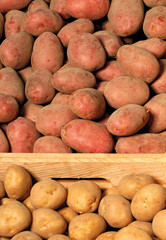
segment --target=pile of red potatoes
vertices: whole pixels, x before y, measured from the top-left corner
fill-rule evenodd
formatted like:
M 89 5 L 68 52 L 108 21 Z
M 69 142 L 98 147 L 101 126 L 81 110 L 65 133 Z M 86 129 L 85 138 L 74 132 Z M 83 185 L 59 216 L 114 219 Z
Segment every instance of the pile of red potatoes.
M 156 153 L 166 153 L 166 0 L 59 0 L 0 0 L 0 152 L 31 153 Z

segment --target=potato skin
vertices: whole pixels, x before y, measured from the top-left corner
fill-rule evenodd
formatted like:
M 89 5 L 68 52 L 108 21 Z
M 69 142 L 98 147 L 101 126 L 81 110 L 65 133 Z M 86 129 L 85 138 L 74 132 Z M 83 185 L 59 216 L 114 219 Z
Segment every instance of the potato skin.
M 4 31 L 4 24 L 5 20 L 4 22 L 4 17 L 2 13 L 0 13 L 0 38 L 2 38 Z
M 89 153 L 107 153 L 112 152 L 114 145 L 114 141 L 112 136 L 107 130 L 105 125 L 89 120 L 83 119 L 76 119 L 71 121 L 62 128 L 61 133 L 62 140 L 69 146 L 74 149 L 78 152 Z M 96 136 L 98 136 L 97 140 Z
M 38 111 L 44 106 L 36 104 L 35 104 L 30 101 L 26 101 L 28 102 L 25 102 L 23 106 L 22 106 L 20 110 L 19 115 L 28 119 L 34 122 L 36 122 L 36 118 Z
M 97 37 L 90 33 L 82 33 L 74 35 L 71 39 L 70 39 L 67 50 L 67 54 L 69 61 L 77 67 L 79 67 L 89 71 L 94 71 L 99 69 L 103 67 L 105 63 L 106 59 L 106 53 L 102 45 L 98 39 Z
M 145 231 L 146 231 L 152 238 L 154 234 L 152 228 L 152 223 L 150 222 L 144 221 L 140 221 L 136 220 L 132 222 L 127 226 L 130 226 L 137 227 Z
M 114 234 L 117 232 L 115 231 L 108 231 L 106 232 L 105 232 L 99 235 L 96 239 L 97 240 L 113 240 Z
M 49 238 L 47 239 L 50 240 L 69 240 L 71 239 L 67 236 L 63 234 L 56 234 L 54 235 L 53 235 Z
M 33 0 L 28 6 L 27 10 L 29 11 L 29 10 L 41 8 L 48 9 L 49 7 L 47 3 L 45 2 L 47 1 L 41 0 Z
M 116 33 L 118 35 L 122 37 L 129 36 L 135 34 L 141 27 L 143 22 L 144 14 L 144 6 L 141 0 L 129 0 L 125 1 L 121 0 L 112 0 L 111 3 L 111 5 L 108 14 L 108 18 L 113 28 L 113 29 Z
M 148 51 L 142 48 L 132 45 L 124 45 L 119 48 L 119 49 L 117 53 L 117 60 L 126 74 L 132 77 L 138 78 L 143 80 L 148 83 L 151 83 L 156 78 L 159 73 L 160 70 L 160 66 L 158 61 L 156 57 Z
M 13 1 L 9 0 L 1 0 L 0 8 L 0 12 L 4 13 L 10 11 L 8 10 L 17 9 L 21 9 L 26 7 L 31 1 L 32 0 L 21 0 L 23 1 L 17 0 L 11 0 Z
M 0 199 L 4 198 L 6 194 L 4 186 L 4 182 L 2 181 L 0 181 Z
M 55 11 L 60 14 L 63 19 L 69 19 L 70 17 L 70 16 L 66 9 L 66 0 L 51 0 L 50 3 L 50 9 L 54 11 Z
M 72 17 L 77 18 L 88 18 L 92 20 L 95 20 L 103 18 L 107 13 L 110 5 L 109 0 L 87 0 L 89 1 L 80 0 L 79 2 L 76 0 L 67 0 L 66 3 L 66 9 L 67 11 Z
M 66 221 L 68 224 L 75 216 L 79 215 L 71 208 L 69 207 L 65 207 L 61 206 L 63 207 L 59 209 L 58 212 L 58 214 L 59 212 Z
M 6 153 L 9 152 L 9 144 L 8 140 L 6 136 L 0 127 L 0 140 L 1 138 L 0 147 L 0 151 L 1 153 L 6 152 Z
M 25 231 L 24 231 L 17 233 L 14 237 L 13 235 L 12 240 L 22 240 L 20 239 L 28 240 L 32 240 L 30 239 L 37 240 L 42 240 L 42 238 L 38 235 L 37 234 L 27 230 Z
M 154 217 L 152 221 L 152 228 L 155 235 L 156 236 L 160 239 L 163 240 L 166 238 L 166 235 L 164 230 L 166 215 L 166 209 L 162 209 L 164 210 L 160 210 Z
M 149 7 L 163 6 L 166 6 L 166 4 L 165 0 L 143 0 L 144 4 Z
M 57 92 L 55 96 L 52 100 L 51 103 L 65 103 L 69 104 L 69 102 L 70 94 L 66 94 L 59 92 L 58 93 Z
M 166 78 L 166 59 L 159 59 L 160 67 L 160 72 L 156 79 L 155 80 L 150 86 L 152 90 L 153 90 L 155 94 L 158 94 L 166 92 L 165 80 Z
M 36 40 L 35 40 L 31 57 L 31 63 L 32 67 L 34 70 L 41 69 L 46 69 L 51 72 L 53 73 L 55 72 L 62 66 L 64 58 L 64 54 L 62 46 L 59 39 L 58 38 L 54 33 L 49 32 L 45 32 L 41 34 L 40 35 Z M 43 57 L 44 55 L 44 59 Z

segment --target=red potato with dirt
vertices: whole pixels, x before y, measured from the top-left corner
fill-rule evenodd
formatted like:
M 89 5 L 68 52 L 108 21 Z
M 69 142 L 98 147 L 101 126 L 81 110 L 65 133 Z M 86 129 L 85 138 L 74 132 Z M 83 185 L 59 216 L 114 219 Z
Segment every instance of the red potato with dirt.
M 30 101 L 26 101 L 23 106 L 22 106 L 20 110 L 19 115 L 28 119 L 34 122 L 36 122 L 36 119 L 38 112 L 43 106 L 38 104 L 35 104 Z
M 124 71 L 126 75 L 144 80 L 147 84 L 152 83 L 159 73 L 160 69 L 160 65 L 158 59 L 151 53 L 143 48 L 132 45 L 122 45 L 124 46 L 120 47 L 117 53 L 117 60 Z
M 160 72 L 156 79 L 155 80 L 150 86 L 152 90 L 153 90 L 155 94 L 164 93 L 166 93 L 166 59 L 161 59 L 159 60 L 160 66 Z
M 60 42 L 60 41 L 57 36 L 53 33 L 49 32 L 45 32 L 39 35 L 34 43 L 33 49 L 31 57 L 31 63 L 32 67 L 34 70 L 45 69 L 53 73 L 57 71 L 63 64 L 64 58 L 64 53 L 62 45 Z
M 66 20 L 70 18 L 70 14 L 67 12 L 66 7 L 66 0 L 51 0 L 50 3 L 50 9 L 54 11 L 55 11 L 60 14 L 62 18 Z
M 81 118 L 86 119 L 92 120 L 99 119 L 104 115 L 106 108 L 106 103 L 103 94 L 98 91 L 98 90 L 91 88 L 82 88 L 84 89 L 80 89 L 73 92 L 70 97 L 69 104 L 72 110 L 75 114 Z
M 10 67 L 17 70 L 21 69 L 27 66 L 31 59 L 32 50 L 34 41 L 33 37 L 29 34 L 25 32 L 19 32 L 3 40 L 0 47 L 0 57 L 2 64 L 6 67 Z
M 143 0 L 144 4 L 149 7 L 152 8 L 152 7 L 161 6 L 166 6 L 166 0 Z
M 109 0 L 89 0 L 85 1 L 83 0 L 76 1 L 78 0 L 67 0 L 66 3 L 66 9 L 67 11 L 72 17 L 77 18 L 88 18 L 92 20 L 97 20 L 102 18 L 107 15 L 108 10 L 110 5 Z
M 0 145 L 0 152 L 3 153 L 8 153 L 10 151 L 9 144 L 8 140 L 6 136 L 0 127 L 0 140 L 1 138 Z
M 54 88 L 62 93 L 66 94 L 70 94 L 75 91 L 79 89 L 86 88 L 92 88 L 96 86 L 96 79 L 94 75 L 90 72 L 86 70 L 79 68 L 75 67 L 71 68 L 67 68 L 60 70 L 60 69 L 55 73 L 53 74 L 52 81 L 52 85 Z
M 108 20 L 109 20 L 112 27 L 116 34 L 122 37 L 124 37 L 132 35 L 138 32 L 140 29 L 142 25 L 144 17 L 144 5 L 142 1 L 143 0 L 125 0 L 127 1 L 119 0 L 112 0 L 111 3 L 108 14 Z
M 22 9 L 28 6 L 28 4 L 32 1 L 30 0 L 11 0 L 13 1 L 9 0 L 1 0 L 0 7 L 0 12 L 5 13 L 11 10 L 16 9 L 16 10 L 18 9 Z
M 56 33 L 62 28 L 63 24 L 63 20 L 59 14 L 49 9 L 39 8 L 40 9 L 35 9 L 27 11 L 24 17 L 23 21 L 23 25 L 24 31 L 25 31 L 34 36 L 38 36 L 43 33 L 48 31 L 49 32 Z
M 67 50 L 67 54 L 69 62 L 70 62 L 77 67 L 79 67 L 89 71 L 94 71 L 99 69 L 103 67 L 106 61 L 106 53 L 102 45 L 98 39 L 97 37 L 90 33 L 82 33 L 74 36 L 70 39 Z
M 15 34 L 21 31 L 24 31 L 23 26 L 23 21 L 25 14 L 26 13 L 20 10 L 11 10 L 5 14 L 5 21 L 4 30 L 5 36 L 6 38 Z
M 30 11 L 35 9 L 39 9 L 44 8 L 45 9 L 49 9 L 49 7 L 47 3 L 43 0 L 33 0 L 33 2 L 32 0 L 28 6 L 27 10 Z
M 69 104 L 70 94 L 66 94 L 59 92 L 58 93 L 57 92 L 55 96 L 52 100 L 51 103 L 65 103 Z
M 37 130 L 34 122 L 26 118 L 22 117 L 19 117 L 17 118 L 8 124 L 6 132 L 9 143 L 11 148 L 11 152 L 20 153 L 32 153 L 33 151 L 33 146 L 35 142 L 41 135 Z
M 46 104 L 50 102 L 53 98 L 55 96 L 56 92 L 55 88 L 52 86 L 51 81 L 52 77 L 52 73 L 47 70 L 43 69 L 40 70 L 35 70 L 30 76 L 27 81 L 25 85 L 25 95 L 28 100 L 35 104 Z
M 80 18 L 67 24 L 61 28 L 57 35 L 61 41 L 63 45 L 63 46 L 67 47 L 70 39 L 75 35 L 78 34 L 86 32 L 87 33 L 93 33 L 94 31 L 94 24 L 90 19 L 84 18 Z

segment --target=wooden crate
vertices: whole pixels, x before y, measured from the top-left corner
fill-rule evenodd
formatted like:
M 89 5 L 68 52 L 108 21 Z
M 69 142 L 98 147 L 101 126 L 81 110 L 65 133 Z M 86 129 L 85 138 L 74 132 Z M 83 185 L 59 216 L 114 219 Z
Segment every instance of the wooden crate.
M 46 178 L 53 178 L 57 179 L 66 187 L 73 181 L 79 179 L 91 179 L 97 183 L 102 189 L 117 185 L 121 177 L 130 173 L 147 173 L 152 175 L 158 182 L 164 186 L 166 186 L 166 154 L 81 154 L 77 153 L 65 154 L 42 154 L 30 153 L 26 154 L 22 153 L 0 153 L 0 180 L 3 180 L 4 175 L 5 171 L 9 165 L 14 164 L 18 164 L 24 166 L 31 174 L 36 180 L 40 180 Z

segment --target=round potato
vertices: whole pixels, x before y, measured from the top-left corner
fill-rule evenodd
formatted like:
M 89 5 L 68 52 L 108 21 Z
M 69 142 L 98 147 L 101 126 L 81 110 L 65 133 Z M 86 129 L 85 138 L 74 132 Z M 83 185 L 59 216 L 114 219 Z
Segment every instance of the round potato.
M 64 207 L 60 208 L 59 210 L 57 210 L 59 214 L 63 215 L 62 216 L 66 221 L 68 223 L 76 216 L 78 215 L 72 208 L 68 207 Z
M 151 237 L 154 235 L 152 228 L 152 223 L 150 222 L 144 221 L 140 221 L 134 220 L 136 221 L 131 222 L 128 226 L 136 227 L 143 230 L 148 233 Z
M 54 235 L 47 239 L 50 240 L 69 240 L 71 239 L 67 236 L 63 234 L 58 234 Z
M 19 113 L 20 115 L 21 116 L 30 120 L 34 122 L 36 122 L 36 120 L 38 112 L 43 106 L 38 104 L 33 103 L 30 101 L 26 101 L 22 107 L 21 108 Z
M 30 11 L 28 10 L 39 9 L 39 8 L 42 9 L 40 8 L 48 9 L 49 7 L 47 3 L 45 2 L 47 1 L 41 0 L 33 0 L 28 6 L 27 10 Z
M 16 234 L 16 235 L 12 237 L 12 240 L 24 240 L 22 239 L 27 240 L 42 240 L 42 238 L 38 235 L 37 234 L 30 231 L 23 231 Z
M 24 205 L 28 208 L 30 212 L 32 212 L 36 209 L 32 206 L 30 199 L 30 196 L 28 196 L 23 202 Z
M 113 240 L 113 238 L 116 232 L 114 231 L 108 231 L 106 232 L 105 232 L 99 235 L 96 239 L 97 240 Z
M 11 0 L 13 1 L 9 0 L 1 0 L 0 11 L 1 12 L 5 13 L 6 12 L 13 9 L 22 9 L 26 7 L 31 1 L 32 0 L 22 0 L 24 1 L 16 0 Z
M 61 92 L 58 92 L 52 100 L 51 103 L 65 103 L 69 104 L 69 102 L 70 94 L 65 94 Z
M 166 239 L 166 234 L 165 230 L 166 222 L 166 209 L 159 211 L 154 217 L 152 221 L 152 227 L 155 237 L 156 235 L 159 239 L 163 240 Z
M 54 11 L 55 11 L 60 14 L 63 19 L 69 19 L 70 17 L 70 16 L 66 9 L 66 0 L 45 0 L 46 2 L 50 2 L 50 9 Z

